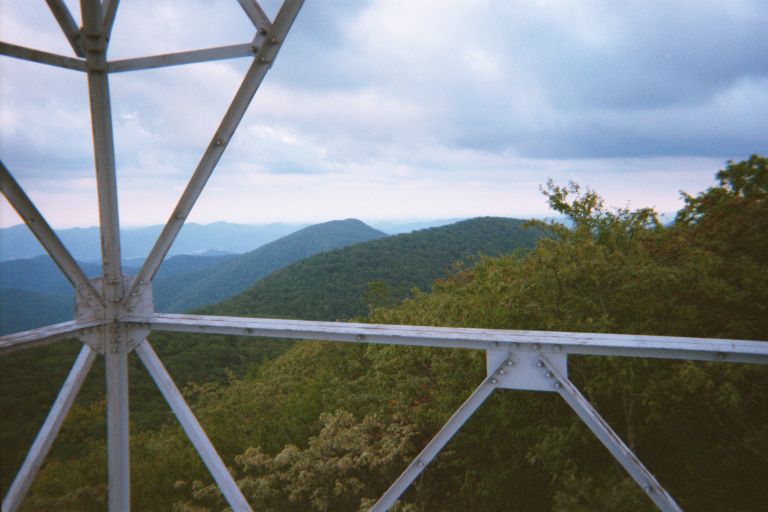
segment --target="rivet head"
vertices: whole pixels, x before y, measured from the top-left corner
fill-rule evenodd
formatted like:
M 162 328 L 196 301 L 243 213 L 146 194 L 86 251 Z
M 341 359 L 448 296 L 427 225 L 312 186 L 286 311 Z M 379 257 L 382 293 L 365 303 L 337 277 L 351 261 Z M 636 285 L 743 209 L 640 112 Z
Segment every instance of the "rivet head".
M 558 389 L 562 388 L 562 384 L 559 382 L 555 382 L 554 385 L 555 388 Z
M 419 467 L 423 467 L 424 466 L 424 462 L 420 460 L 417 462 L 417 466 Z
M 504 369 L 500 369 L 499 372 L 500 375 L 504 375 L 505 374 L 505 370 Z
M 499 381 L 495 378 L 492 378 L 491 381 L 492 384 L 497 384 L 498 382 Z
M 512 360 L 508 360 L 504 363 L 508 366 L 512 366 L 513 365 L 513 361 Z
M 545 373 L 545 374 L 547 378 L 551 378 L 553 377 L 553 373 L 548 371 L 548 372 Z
M 536 364 L 536 366 L 540 368 L 544 367 L 544 363 L 542 361 L 538 361 Z
M 361 341 L 365 339 L 364 335 L 360 334 L 359 334 L 356 336 L 356 340 Z

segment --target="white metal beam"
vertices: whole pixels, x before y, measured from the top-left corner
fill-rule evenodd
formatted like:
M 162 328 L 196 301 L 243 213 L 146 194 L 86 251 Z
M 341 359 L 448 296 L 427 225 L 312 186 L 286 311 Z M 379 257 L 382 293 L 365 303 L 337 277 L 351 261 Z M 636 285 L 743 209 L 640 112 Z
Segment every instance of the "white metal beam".
M 92 308 L 99 309 L 103 308 L 103 302 L 100 296 L 79 265 L 66 248 L 31 200 L 15 180 L 1 160 L 0 163 L 0 190 L 28 227 L 75 289 L 85 298 Z
M 265 44 L 261 45 L 251 66 L 203 156 L 193 174 L 175 209 L 132 284 L 128 296 L 133 292 L 140 283 L 151 281 L 183 225 L 225 149 L 276 56 L 286 35 L 303 4 L 303 0 L 286 0 L 277 15 L 271 29 L 267 35 Z
M 659 336 L 485 329 L 411 326 L 250 318 L 156 313 L 153 317 L 127 317 L 123 320 L 157 331 L 223 334 L 260 337 L 338 341 L 343 342 L 459 348 L 485 350 L 489 349 L 562 353 L 580 355 L 620 356 L 768 364 L 768 342 L 724 339 L 691 338 Z
M 256 0 L 238 0 L 239 3 L 244 11 L 258 31 L 265 34 L 271 29 L 271 22 Z
M 105 39 L 108 42 L 110 38 L 116 16 L 119 0 L 104 0 L 102 5 L 104 14 L 102 29 Z
M 50 344 L 55 342 L 81 336 L 83 333 L 98 329 L 102 325 L 102 321 L 82 322 L 69 321 L 61 323 L 6 335 L 0 336 L 0 356 L 19 350 Z
M 128 398 L 128 357 L 129 349 L 124 326 L 118 322 L 123 312 L 122 304 L 124 293 L 121 262 L 119 223 L 114 147 L 106 52 L 107 39 L 104 32 L 105 21 L 101 0 L 81 0 L 84 43 L 85 47 L 98 196 L 102 259 L 102 292 L 107 306 L 106 320 L 113 322 L 102 330 L 101 344 L 104 348 L 107 392 L 107 427 L 108 497 L 110 512 L 130 511 L 129 417 Z
M 136 352 L 171 408 L 185 432 L 199 454 L 229 504 L 235 512 L 241 512 L 252 511 L 234 480 L 178 389 L 159 358 L 147 340 L 137 346 Z
M 15 512 L 22 502 L 57 435 L 97 355 L 87 344 L 83 346 L 60 391 L 45 421 L 35 439 L 21 467 L 2 502 L 2 512 Z
M 112 73 L 141 70 L 204 62 L 245 57 L 253 57 L 257 50 L 252 43 L 241 44 L 166 54 L 146 57 L 123 59 L 108 62 L 108 71 Z
M 80 30 L 77 24 L 63 0 L 45 0 L 77 56 L 82 57 L 85 55 L 80 35 Z
M 508 369 L 515 363 L 511 357 L 506 359 L 492 372 L 482 382 L 456 411 L 442 428 L 409 465 L 402 474 L 398 477 L 370 510 L 374 512 L 384 512 L 390 509 L 412 483 L 474 413 L 480 407 L 496 388 L 499 381 Z
M 3 55 L 29 61 L 50 65 L 62 68 L 80 71 L 85 71 L 86 66 L 84 60 L 59 55 L 3 42 L 0 42 L 0 55 Z
M 671 496 L 659 483 L 653 475 L 640 461 L 630 449 L 611 428 L 570 380 L 561 373 L 557 366 L 551 363 L 545 356 L 541 354 L 540 359 L 542 371 L 552 380 L 553 387 L 569 405 L 642 489 L 660 510 L 664 512 L 683 512 Z
M 113 133 L 110 98 L 104 37 L 102 31 L 103 16 L 100 0 L 82 0 L 84 42 L 86 51 L 89 93 L 97 184 L 98 190 L 100 227 L 103 262 L 104 294 L 108 302 L 120 299 L 121 293 L 117 289 L 122 277 L 120 253 L 119 226 Z
M 123 326 L 114 324 L 104 329 L 105 363 L 107 392 L 106 397 L 107 432 L 108 494 L 109 512 L 130 511 L 130 497 L 129 403 L 128 352 Z

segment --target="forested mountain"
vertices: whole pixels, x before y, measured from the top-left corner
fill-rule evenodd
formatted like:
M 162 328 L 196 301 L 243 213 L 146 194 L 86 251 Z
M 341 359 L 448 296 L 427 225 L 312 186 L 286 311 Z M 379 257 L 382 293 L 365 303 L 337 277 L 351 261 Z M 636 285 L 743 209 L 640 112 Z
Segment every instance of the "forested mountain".
M 74 319 L 74 302 L 71 294 L 42 293 L 28 290 L 10 288 L 0 290 L 0 335 L 16 332 Z
M 159 274 L 153 285 L 156 310 L 168 312 L 182 312 L 192 308 L 215 303 L 241 292 L 266 275 L 299 260 L 316 254 L 352 244 L 371 240 L 387 236 L 383 232 L 376 230 L 355 219 L 346 219 L 327 222 L 310 226 L 251 251 L 231 259 L 223 264 L 194 273 L 185 273 L 166 277 Z
M 72 295 L 72 287 L 63 274 L 50 257 L 46 255 L 29 258 L 0 262 L 0 289 L 19 289 L 43 293 Z M 85 274 L 90 277 L 102 274 L 100 264 L 79 262 Z
M 167 258 L 161 266 L 153 284 L 155 306 L 158 311 L 181 312 L 191 308 L 217 302 L 240 292 L 268 273 L 308 256 L 354 243 L 366 241 L 386 236 L 383 232 L 374 229 L 355 219 L 347 219 L 310 226 L 244 254 L 230 254 L 218 256 L 178 255 Z M 0 334 L 18 331 L 69 320 L 73 317 L 74 301 L 71 285 L 48 256 L 0 262 L 0 292 L 8 306 L 0 310 Z M 101 267 L 98 263 L 80 262 L 81 266 L 88 277 L 101 275 Z M 126 275 L 136 274 L 138 267 L 125 266 L 123 270 Z M 47 311 L 43 316 L 34 312 L 42 310 Z M 20 293 L 14 290 L 22 290 L 29 293 Z
M 369 225 L 386 233 L 391 235 L 409 233 L 414 231 L 443 226 L 456 223 L 467 219 L 461 218 L 453 218 L 451 219 L 441 219 L 418 221 L 387 221 L 385 220 L 369 222 Z
M 768 159 L 756 157 L 718 172 L 718 184 L 695 196 L 689 196 L 673 227 L 663 226 L 652 210 L 607 209 L 594 192 L 548 185 L 546 192 L 553 210 L 570 218 L 572 228 L 539 226 L 547 232 L 530 252 L 482 258 L 473 266 L 454 273 L 399 304 L 372 307 L 368 321 L 383 323 L 768 339 Z M 486 374 L 483 352 L 305 342 L 257 368 L 215 383 L 188 385 L 184 393 L 254 509 L 288 511 L 365 511 L 398 475 Z M 570 356 L 569 375 L 599 411 L 687 511 L 764 511 L 768 476 L 768 367 L 756 365 Z M 404 495 L 399 511 L 508 510 L 511 504 L 523 511 L 653 511 L 653 505 L 556 394 L 497 390 Z M 156 430 L 134 422 L 131 432 L 133 506 L 139 510 L 197 512 L 226 509 L 208 474 L 178 427 L 168 422 Z M 81 511 L 105 509 L 104 404 L 88 396 L 74 408 L 23 509 Z M 28 371 L 15 378 L 0 371 L 0 383 L 13 413 L 39 407 L 43 398 Z M 0 420 L 4 460 L 16 460 L 20 439 L 34 428 Z M 12 355 L 16 368 L 39 369 L 45 356 L 75 348 L 59 344 Z M 194 344 L 198 364 L 205 366 L 220 344 Z M 140 406 L 158 394 L 134 387 L 131 404 Z M 219 343 L 239 344 L 251 351 L 250 341 L 221 336 Z M 13 399 L 30 391 L 38 399 L 32 402 Z
M 0 335 L 70 320 L 74 317 L 74 293 L 71 285 L 49 256 L 38 256 L 33 258 L 11 260 L 0 263 L 0 294 L 3 307 L 0 308 Z M 217 256 L 179 255 L 166 258 L 156 278 L 167 281 L 177 274 L 187 274 L 221 264 L 237 256 L 232 254 Z M 99 263 L 85 262 L 78 262 L 86 275 L 90 277 L 101 275 L 101 267 Z M 138 267 L 124 265 L 123 271 L 127 276 L 138 272 Z
M 366 314 L 369 305 L 391 303 L 405 297 L 413 288 L 428 289 L 434 280 L 451 272 L 456 264 L 474 262 L 479 255 L 497 255 L 520 249 L 530 248 L 542 234 L 541 230 L 525 228 L 522 220 L 488 217 L 473 219 L 442 227 L 427 229 L 354 245 L 305 259 L 262 279 L 245 292 L 218 305 L 204 309 L 206 314 L 249 316 L 287 317 L 307 319 L 337 320 Z

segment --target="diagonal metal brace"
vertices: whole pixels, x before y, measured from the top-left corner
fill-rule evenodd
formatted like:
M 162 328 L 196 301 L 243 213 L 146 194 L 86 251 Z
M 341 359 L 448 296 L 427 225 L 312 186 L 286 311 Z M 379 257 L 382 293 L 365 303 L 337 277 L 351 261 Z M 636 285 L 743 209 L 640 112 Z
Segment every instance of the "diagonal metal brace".
M 664 512 L 682 512 L 682 510 L 672 497 L 659 483 L 650 471 L 645 467 L 631 450 L 611 428 L 570 380 L 562 374 L 558 368 L 545 355 L 539 355 L 539 367 L 552 382 L 554 388 L 624 468 L 660 510 Z
M 16 477 L 10 487 L 2 503 L 2 512 L 15 512 L 21 504 L 57 435 L 97 355 L 88 345 L 84 345 L 81 350 L 56 399 L 45 421 L 33 443 Z
M 145 340 L 136 349 L 137 354 L 161 392 L 220 489 L 226 500 L 235 512 L 251 512 L 250 507 L 237 485 L 199 423 L 149 342 Z
M 45 0 L 68 40 L 75 54 L 80 57 L 84 57 L 85 53 L 82 43 L 80 30 L 76 22 L 63 0 Z
M 271 31 L 272 24 L 267 16 L 259 4 L 256 0 L 237 0 L 246 14 L 252 22 L 255 28 L 264 36 L 270 29 Z
M 285 0 L 266 38 L 266 43 L 260 46 L 254 60 L 214 135 L 177 204 L 175 209 L 131 285 L 128 298 L 139 283 L 152 281 L 163 260 L 184 224 L 187 217 L 203 190 L 214 169 L 222 155 L 276 56 L 285 37 L 303 4 L 303 0 Z M 131 305 L 130 298 L 125 305 Z
M 0 55 L 3 55 L 19 59 L 53 66 L 71 70 L 82 71 L 86 71 L 86 64 L 84 60 L 60 55 L 43 51 L 3 42 L 0 42 Z
M 10 173 L 4 164 L 0 160 L 0 189 L 11 204 L 75 289 L 87 300 L 91 307 L 98 310 L 104 307 L 101 297 L 76 261 L 60 240 L 51 227 Z
M 514 358 L 511 354 L 493 370 L 457 410 L 431 441 L 424 448 L 370 510 L 372 512 L 383 512 L 389 510 L 412 483 L 458 431 L 499 385 L 508 368 L 515 364 Z
M 244 57 L 253 57 L 257 50 L 253 43 L 240 44 L 181 52 L 144 57 L 123 59 L 108 62 L 107 66 L 110 73 L 152 69 L 173 66 L 228 59 Z

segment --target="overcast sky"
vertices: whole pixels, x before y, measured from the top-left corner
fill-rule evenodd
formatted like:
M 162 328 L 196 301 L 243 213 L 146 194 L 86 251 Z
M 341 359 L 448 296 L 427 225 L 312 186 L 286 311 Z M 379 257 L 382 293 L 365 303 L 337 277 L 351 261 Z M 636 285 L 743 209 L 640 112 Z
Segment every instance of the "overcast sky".
M 753 153 L 768 154 L 768 0 L 519 1 L 381 0 L 363 1 L 307 0 L 279 55 L 189 220 L 204 223 L 222 220 L 235 222 L 320 221 L 336 218 L 415 219 L 495 215 L 523 217 L 548 214 L 539 186 L 550 177 L 562 184 L 572 180 L 595 189 L 613 206 L 652 207 L 667 213 L 680 207 L 680 190 L 695 193 L 713 184 L 714 173 L 730 159 L 739 161 Z M 124 226 L 159 224 L 167 219 L 243 76 L 250 59 L 111 75 L 121 219 Z M 55 227 L 96 225 L 97 213 L 85 74 L 0 57 L 0 157 Z M 251 41 L 254 29 L 235 0 L 122 0 L 110 46 L 110 58 L 133 57 Z M 72 52 L 43 0 L 0 0 L 0 40 L 67 55 Z M 4 227 L 21 222 L 2 198 L 0 222 Z M 273 16 L 277 2 L 265 2 L 265 9 Z M 68 1 L 74 15 L 79 20 L 78 4 Z

